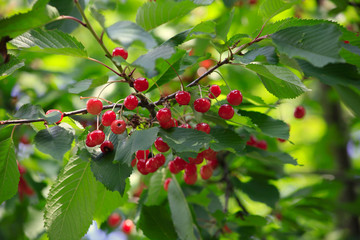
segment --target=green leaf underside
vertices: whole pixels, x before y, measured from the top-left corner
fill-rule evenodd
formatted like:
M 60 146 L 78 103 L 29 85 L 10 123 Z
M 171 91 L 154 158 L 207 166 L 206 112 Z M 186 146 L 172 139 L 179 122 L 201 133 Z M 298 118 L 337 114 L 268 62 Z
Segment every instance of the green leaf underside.
M 324 23 L 319 25 L 310 26 L 292 27 L 278 31 L 271 36 L 271 37 L 279 52 L 286 54 L 290 57 L 296 57 L 304 59 L 310 62 L 315 66 L 322 67 L 329 63 L 344 62 L 344 61 L 339 54 L 340 49 L 339 38 L 341 36 L 341 32 L 336 25 Z
M 146 48 L 150 49 L 156 46 L 157 44 L 153 37 L 147 32 L 139 26 L 136 24 L 130 21 L 121 21 L 112 25 L 106 29 L 107 35 L 108 33 L 109 38 L 115 42 L 122 44 L 125 48 L 127 48 L 135 41 L 139 41 L 143 42 Z
M 4 64 L 0 64 L 0 80 L 4 79 L 10 75 L 18 69 L 24 66 L 25 65 L 23 61 L 21 61 L 14 56 L 10 55 L 10 61 Z
M 168 130 L 161 129 L 159 132 L 159 136 L 161 136 L 164 142 L 165 142 L 173 149 L 177 152 L 200 152 L 201 149 L 207 148 L 209 143 L 213 139 L 209 135 L 201 131 L 198 131 L 194 129 L 176 128 L 172 128 Z
M 276 54 L 275 49 L 273 46 L 265 46 L 267 47 L 263 47 L 252 50 L 248 52 L 243 56 L 234 55 L 235 59 L 234 63 L 235 62 L 238 62 L 246 64 L 248 64 L 254 61 L 260 56 L 265 56 L 269 64 L 277 64 L 278 62 L 278 58 Z
M 347 87 L 338 85 L 333 87 L 335 88 L 341 99 L 347 107 L 351 109 L 354 114 L 359 118 L 360 118 L 360 107 L 359 109 L 360 103 L 360 92 L 358 91 L 356 91 L 350 87 Z
M 138 226 L 149 239 L 177 239 L 177 235 L 174 228 L 169 210 L 164 206 L 142 206 L 141 209 L 140 218 L 138 224 Z
M 113 163 L 115 153 L 109 153 L 105 154 L 101 153 L 100 155 L 91 162 L 91 169 L 96 179 L 104 185 L 108 190 L 113 191 L 118 191 L 122 197 L 125 191 L 126 185 L 126 180 L 131 174 L 133 169 L 131 165 L 121 162 Z
M 44 112 L 40 105 L 33 105 L 29 103 L 21 106 L 14 116 L 15 118 L 30 119 L 36 119 L 41 118 L 44 116 Z
M 160 205 L 162 202 L 166 197 L 166 193 L 164 189 L 163 184 L 165 176 L 165 172 L 163 171 L 159 171 L 159 170 L 156 172 L 152 174 L 154 175 L 151 176 L 148 193 L 146 202 L 145 203 L 147 206 Z
M 40 29 L 35 30 L 31 30 L 19 36 L 11 41 L 11 44 L 19 48 L 23 51 L 29 51 L 42 52 L 52 54 L 66 55 L 78 57 L 88 57 L 83 45 L 72 36 L 57 30 L 48 31 Z
M 0 142 L 0 205 L 4 201 L 9 199 L 17 193 L 20 174 L 19 173 L 16 161 L 16 157 L 14 144 L 11 138 L 9 138 Z
M 96 206 L 97 194 L 96 189 L 97 185 L 96 181 L 90 169 L 90 162 L 77 158 L 71 158 L 50 190 L 45 207 L 44 219 L 49 239 L 56 240 L 64 240 L 62 239 L 75 240 L 80 239 L 87 231 L 92 221 Z
M 268 183 L 267 181 L 257 179 L 253 179 L 248 182 L 244 183 L 241 183 L 241 185 L 240 189 L 249 196 L 252 200 L 262 202 L 269 206 L 269 207 L 274 208 L 277 201 L 279 200 L 280 196 L 278 189 L 273 185 Z
M 253 123 L 257 125 L 263 133 L 271 137 L 284 139 L 288 139 L 289 137 L 289 126 L 284 122 L 280 120 L 274 119 L 271 117 L 265 114 L 258 112 L 250 111 L 238 110 L 238 114 L 245 116 L 250 117 Z
M 340 51 L 340 55 L 347 61 L 345 62 L 358 66 L 356 67 L 360 67 L 360 48 L 356 46 L 349 44 L 342 43 L 341 45 L 342 47 Z
M 307 91 L 310 91 L 306 87 L 297 76 L 286 67 L 277 66 L 273 65 L 268 65 L 250 64 L 245 67 L 256 72 L 260 77 L 264 85 L 268 91 L 274 95 L 279 98 L 294 98 Z
M 278 164 L 282 165 L 283 164 L 287 164 L 298 165 L 297 161 L 293 157 L 286 153 L 282 152 L 272 152 L 266 151 L 252 147 L 247 147 L 247 154 L 246 154 L 249 158 L 253 158 L 258 160 L 266 164 Z
M 55 112 L 52 112 L 48 114 L 43 116 L 47 123 L 49 124 L 53 124 L 57 122 L 61 119 L 61 113 L 57 111 L 53 111 Z
M 259 8 L 259 14 L 266 18 L 266 19 L 270 19 L 280 13 L 288 9 L 298 2 L 301 2 L 298 0 L 266 0 L 262 2 Z
M 44 129 L 39 131 L 36 135 L 34 139 L 36 147 L 41 151 L 52 156 L 53 158 L 58 159 L 62 159 L 65 153 L 70 150 L 72 142 L 73 142 L 74 138 L 75 131 L 68 124 L 62 123 L 61 126 L 55 126 L 48 129 Z
M 95 88 L 104 84 L 107 83 L 108 79 L 108 77 L 107 76 L 103 76 L 95 79 L 88 79 L 80 81 L 74 84 L 68 91 L 71 93 L 78 94 L 83 92 L 87 90 Z
M 47 5 L 48 0 L 39 0 L 34 4 L 33 9 L 25 13 L 20 13 L 12 16 L 8 18 L 4 18 L 0 20 L 0 38 L 4 36 L 9 36 L 10 38 L 14 38 L 19 35 L 31 29 L 36 28 L 42 26 L 47 23 L 59 16 L 57 9 L 51 6 Z
M 227 150 L 233 152 L 233 153 L 242 154 L 245 147 L 246 141 L 238 134 L 232 130 L 230 129 L 217 128 L 213 127 L 210 132 L 211 136 L 217 141 L 215 142 L 210 144 L 211 149 L 215 151 Z
M 118 144 L 114 160 L 115 162 L 119 162 L 124 164 L 128 164 L 130 166 L 132 159 L 133 154 L 138 150 L 146 150 L 150 148 L 154 142 L 156 140 L 159 129 L 158 127 L 154 127 L 144 130 L 138 130 L 133 133 L 126 141 L 120 142 Z
M 104 15 L 100 13 L 99 9 L 96 9 L 98 8 L 94 5 L 92 5 L 88 8 L 90 9 L 90 14 L 91 12 L 92 18 L 93 16 L 104 29 L 105 27 L 105 19 Z
M 195 240 L 196 238 L 194 234 L 193 226 L 193 222 L 190 210 L 188 204 L 178 183 L 174 177 L 169 185 L 168 190 L 168 197 L 170 208 L 172 220 L 177 234 L 180 239 L 185 240 Z

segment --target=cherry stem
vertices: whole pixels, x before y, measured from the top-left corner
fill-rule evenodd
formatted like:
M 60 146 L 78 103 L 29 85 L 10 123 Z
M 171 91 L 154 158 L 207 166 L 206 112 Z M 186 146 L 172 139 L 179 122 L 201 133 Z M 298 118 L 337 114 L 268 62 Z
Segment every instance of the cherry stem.
M 72 20 L 77 22 L 86 28 L 87 28 L 87 24 L 83 22 L 79 19 L 72 16 L 60 15 L 62 16 L 60 16 L 52 21 L 63 20 L 67 19 Z
M 201 87 L 202 86 L 198 85 L 200 96 L 202 99 L 202 92 Z
M 113 72 L 117 75 L 123 78 L 124 78 L 124 74 L 119 73 L 107 65 L 100 61 L 90 57 L 87 58 L 87 59 L 95 62 L 100 64 L 104 66 Z
M 13 137 L 14 132 L 16 128 L 18 125 L 15 125 L 12 130 L 10 138 L 12 139 Z
M 102 93 L 107 87 L 113 83 L 115 82 L 110 82 L 104 86 L 99 93 L 97 98 L 99 99 L 101 94 L 102 94 Z M 109 102 L 107 103 L 111 103 L 113 102 Z
M 119 100 L 114 104 L 113 105 L 112 111 L 114 111 L 115 108 L 119 102 L 124 101 L 124 99 L 121 99 Z
M 161 89 L 155 80 L 151 78 L 151 79 L 157 87 L 159 90 L 160 96 L 162 96 L 162 90 Z
M 218 74 L 219 74 L 219 75 L 223 80 L 229 89 L 229 91 L 232 91 L 230 87 L 225 79 L 220 72 L 216 71 L 213 71 Z
M 179 75 L 175 69 L 168 61 L 164 59 L 164 61 L 170 65 L 170 66 L 174 71 L 178 77 L 180 81 L 181 85 L 181 91 L 184 91 L 184 85 L 182 80 Z
M 97 131 L 99 128 L 99 113 L 97 116 Z

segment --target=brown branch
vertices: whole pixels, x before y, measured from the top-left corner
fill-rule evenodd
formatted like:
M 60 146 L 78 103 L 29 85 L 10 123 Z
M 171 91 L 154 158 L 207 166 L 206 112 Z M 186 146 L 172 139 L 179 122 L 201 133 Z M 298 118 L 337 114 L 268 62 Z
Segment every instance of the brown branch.
M 59 20 L 63 20 L 67 19 L 72 20 L 77 22 L 83 26 L 87 28 L 87 24 L 76 18 L 72 16 L 60 15 L 62 16 L 60 16 L 53 21 Z

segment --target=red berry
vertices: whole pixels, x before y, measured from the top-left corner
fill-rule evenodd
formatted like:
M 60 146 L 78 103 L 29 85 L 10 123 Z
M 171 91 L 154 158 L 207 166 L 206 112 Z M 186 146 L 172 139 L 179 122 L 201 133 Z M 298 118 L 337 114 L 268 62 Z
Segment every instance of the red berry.
M 113 57 L 118 56 L 120 56 L 126 60 L 128 57 L 128 53 L 125 49 L 118 47 L 114 49 L 112 53 L 112 55 Z
M 232 90 L 227 96 L 227 100 L 229 104 L 236 106 L 240 104 L 241 104 L 241 103 L 243 99 L 243 97 L 240 91 L 238 90 Z
M 209 160 L 207 164 L 208 165 L 214 170 L 215 169 L 218 167 L 218 163 L 217 159 L 213 159 L 215 160 Z
M 139 159 L 143 159 L 147 160 L 148 158 L 148 156 L 150 152 L 149 150 L 138 150 L 136 153 L 136 158 Z
M 349 41 L 347 40 L 342 41 L 346 44 L 349 44 Z
M 159 137 L 155 140 L 154 144 L 155 148 L 160 152 L 165 152 L 169 150 L 171 148 L 166 144 L 168 143 L 165 143 L 161 137 Z
M 197 180 L 197 173 L 193 174 L 194 175 L 189 175 L 185 173 L 184 176 L 184 180 L 186 184 L 191 185 L 195 184 Z
M 146 159 L 139 159 L 137 163 L 137 168 L 140 173 L 144 175 L 147 175 L 149 173 L 146 167 Z
M 103 106 L 102 102 L 98 99 L 89 99 L 87 102 L 87 112 L 91 114 L 96 115 L 100 114 L 101 110 L 102 112 Z
M 210 148 L 208 149 L 203 151 L 203 155 L 205 159 L 210 160 L 216 160 L 217 158 L 216 159 L 217 152 L 216 152 Z
M 112 213 L 108 218 L 108 220 L 107 221 L 109 226 L 113 228 L 117 227 L 120 223 L 122 219 L 122 217 L 117 213 Z
M 208 60 L 204 60 L 199 63 L 200 66 L 208 69 L 209 68 L 214 64 L 214 61 L 210 59 L 206 59 Z
M 286 141 L 285 139 L 277 138 L 278 141 L 282 143 Z
M 19 141 L 24 144 L 26 145 L 31 143 L 30 142 L 30 141 L 28 137 L 24 135 L 22 136 L 21 137 Z
M 196 125 L 195 129 L 199 131 L 202 131 L 208 134 L 209 134 L 211 129 L 210 130 L 210 126 L 206 123 L 200 123 Z
M 191 129 L 192 128 L 190 124 L 182 124 L 178 127 L 181 128 L 186 128 Z
M 188 105 L 191 99 L 191 96 L 189 92 L 184 91 L 181 91 L 177 92 L 175 96 L 176 102 L 180 105 Z
M 122 120 L 116 120 L 112 122 L 111 127 L 111 131 L 116 134 L 122 134 L 126 129 L 126 123 Z
M 111 141 L 107 140 L 108 141 L 104 141 L 101 145 L 100 148 L 103 153 L 112 152 L 114 148 L 113 143 Z
M 176 174 L 180 172 L 181 170 L 177 168 L 177 166 L 174 161 L 170 161 L 168 165 L 169 171 L 174 174 Z
M 223 105 L 219 108 L 218 115 L 222 118 L 227 120 L 231 119 L 234 115 L 234 111 L 233 107 L 228 104 L 225 104 Z
M 251 135 L 249 140 L 248 140 L 246 144 L 250 146 L 255 146 L 255 145 L 257 142 L 257 140 L 255 136 Z
M 131 163 L 131 165 L 133 168 L 136 164 L 136 158 L 134 158 Z
M 189 163 L 194 164 L 201 164 L 203 162 L 204 156 L 203 152 L 202 152 L 198 153 L 198 154 L 196 158 L 193 158 L 189 157 L 188 160 L 189 158 Z
M 197 168 L 195 164 L 187 164 L 185 168 L 185 174 L 190 175 L 196 174 L 197 172 Z
M 141 78 L 137 78 L 134 82 L 134 87 L 137 91 L 142 92 L 147 90 L 149 86 L 149 84 L 146 78 L 140 77 Z
M 128 219 L 124 221 L 122 225 L 122 231 L 126 234 L 130 234 L 134 226 L 134 224 L 132 220 Z
M 209 90 L 210 90 L 210 94 L 209 92 L 208 97 L 212 99 L 216 98 L 221 94 L 221 90 L 219 86 L 217 85 L 212 85 Z
M 196 99 L 194 103 L 194 109 L 198 112 L 204 113 L 208 111 L 210 108 L 211 104 L 209 100 L 205 98 L 198 98 L 200 99 Z
M 99 130 L 95 130 L 91 132 L 90 131 L 89 135 L 88 135 L 91 140 L 95 145 L 99 145 L 103 143 L 105 139 L 105 135 L 103 131 Z
M 163 108 L 159 110 L 156 114 L 156 116 L 159 122 L 162 123 L 166 123 L 170 121 L 172 117 L 171 112 L 171 110 L 167 108 Z
M 300 119 L 304 117 L 306 112 L 304 107 L 302 106 L 297 106 L 294 112 L 294 117 Z
M 267 150 L 267 142 L 265 140 L 262 140 L 258 141 L 255 145 L 255 147 L 265 150 Z
M 164 188 L 167 192 L 168 191 L 168 187 L 170 183 L 172 180 L 172 178 L 167 178 L 164 183 Z
M 129 110 L 134 110 L 138 105 L 138 101 L 137 97 L 133 95 L 130 95 L 126 97 L 124 101 L 124 106 Z
M 206 180 L 208 179 L 212 176 L 213 172 L 213 168 L 209 165 L 203 165 L 200 170 L 200 174 L 202 179 Z
M 153 158 L 149 158 L 146 162 L 146 167 L 145 165 L 147 172 L 151 173 L 155 172 L 158 168 L 157 161 Z
M 96 145 L 93 139 L 92 140 L 90 133 L 88 133 L 86 140 L 86 145 L 89 147 L 95 147 L 97 144 Z
M 102 116 L 102 124 L 105 126 L 110 126 L 112 122 L 116 120 L 116 113 L 114 111 L 110 110 L 108 111 L 106 111 Z
M 171 118 L 171 120 L 167 122 L 163 123 L 164 122 L 160 122 L 160 126 L 165 129 L 167 129 L 178 126 L 177 120 L 173 118 Z
M 165 156 L 164 155 L 159 153 L 160 154 L 156 154 L 154 157 L 155 161 L 156 161 L 157 165 L 158 168 L 165 164 L 166 160 Z
M 179 157 L 175 157 L 174 162 L 175 163 L 177 168 L 180 170 L 184 170 L 187 164 L 187 162 L 183 159 Z
M 17 162 L 17 164 L 20 175 L 24 175 L 26 172 L 26 168 L 25 167 L 21 165 Z
M 46 114 L 46 115 L 50 114 L 50 113 L 55 111 L 60 113 L 61 115 L 61 117 L 59 121 L 55 123 L 59 124 L 62 120 L 63 118 L 63 113 L 59 110 L 55 109 L 51 109 L 47 111 Z

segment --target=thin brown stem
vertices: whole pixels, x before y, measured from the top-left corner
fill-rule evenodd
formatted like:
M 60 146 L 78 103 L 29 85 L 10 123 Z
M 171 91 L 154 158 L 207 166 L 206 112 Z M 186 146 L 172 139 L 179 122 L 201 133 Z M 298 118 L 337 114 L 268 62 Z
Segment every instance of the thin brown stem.
M 62 16 L 60 16 L 57 18 L 53 20 L 55 21 L 59 20 L 63 20 L 67 19 L 75 21 L 82 25 L 82 26 L 87 28 L 87 24 L 76 18 L 72 16 L 60 15 Z
M 179 75 L 175 69 L 168 61 L 164 59 L 165 62 L 169 64 L 169 65 L 174 71 L 178 77 L 180 81 L 181 85 L 181 91 L 184 91 L 184 85 L 182 80 Z
M 119 73 L 107 65 L 100 61 L 90 57 L 87 58 L 87 59 L 95 62 L 100 64 L 104 66 L 113 72 L 117 75 L 123 78 L 125 78 L 125 75 L 121 73 Z

